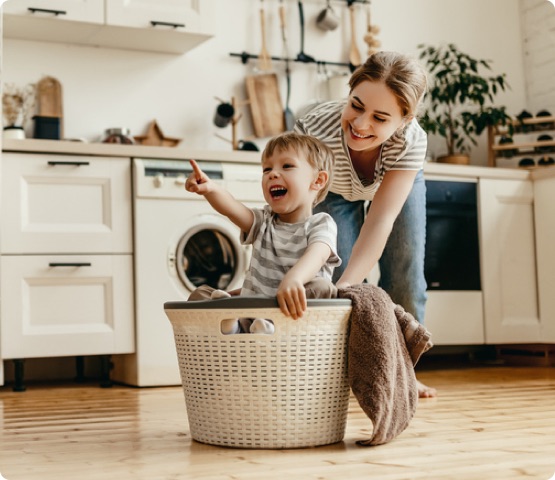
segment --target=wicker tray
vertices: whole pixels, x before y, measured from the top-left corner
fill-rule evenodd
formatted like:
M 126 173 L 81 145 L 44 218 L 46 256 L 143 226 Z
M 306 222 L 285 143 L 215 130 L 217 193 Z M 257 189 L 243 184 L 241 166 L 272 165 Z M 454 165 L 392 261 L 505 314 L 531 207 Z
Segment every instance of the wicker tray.
M 351 308 L 350 300 L 310 300 L 308 311 L 301 320 L 292 320 L 281 313 L 274 298 L 236 297 L 229 299 L 193 302 L 167 302 L 163 307 L 173 327 L 191 435 L 196 441 L 216 445 L 246 448 L 293 448 L 323 445 L 341 441 L 344 437 L 350 391 L 347 374 L 347 344 L 349 319 Z M 223 335 L 220 331 L 221 320 L 240 317 L 272 319 L 276 332 L 272 335 L 247 334 Z

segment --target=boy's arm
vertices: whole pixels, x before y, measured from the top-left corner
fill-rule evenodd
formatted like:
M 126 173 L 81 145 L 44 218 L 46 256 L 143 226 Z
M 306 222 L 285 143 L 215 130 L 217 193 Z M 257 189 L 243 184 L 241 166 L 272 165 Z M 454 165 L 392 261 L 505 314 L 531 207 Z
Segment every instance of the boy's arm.
M 254 219 L 254 215 L 251 209 L 235 199 L 232 195 L 215 182 L 210 179 L 200 168 L 194 159 L 189 161 L 194 171 L 189 176 L 185 184 L 186 190 L 204 196 L 213 208 L 219 213 L 227 217 L 244 232 L 249 232 L 252 226 Z
M 304 285 L 316 277 L 316 275 L 327 261 L 332 253 L 330 246 L 323 242 L 318 241 L 309 245 L 303 255 L 291 269 L 286 274 L 281 282 L 276 295 L 280 308 L 285 315 L 290 316 L 294 319 L 301 318 L 307 308 L 306 294 Z

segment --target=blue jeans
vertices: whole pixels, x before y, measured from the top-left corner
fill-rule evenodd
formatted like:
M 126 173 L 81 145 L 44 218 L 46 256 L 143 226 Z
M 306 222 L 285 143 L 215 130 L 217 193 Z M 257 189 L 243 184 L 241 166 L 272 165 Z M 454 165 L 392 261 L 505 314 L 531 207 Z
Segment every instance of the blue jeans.
M 423 173 L 421 170 L 416 176 L 413 187 L 400 213 L 395 222 L 383 253 L 379 261 L 380 273 L 379 286 L 389 294 L 394 302 L 401 305 L 422 324 L 424 320 L 427 296 L 426 291 L 427 287 L 424 275 L 424 268 L 426 225 L 426 190 Z M 357 239 L 365 218 L 364 201 L 347 201 L 342 196 L 329 192 L 325 200 L 315 207 L 315 212 L 325 212 L 330 214 L 338 225 L 338 254 L 344 263 L 335 269 L 333 280 L 337 281 L 348 264 L 354 244 Z

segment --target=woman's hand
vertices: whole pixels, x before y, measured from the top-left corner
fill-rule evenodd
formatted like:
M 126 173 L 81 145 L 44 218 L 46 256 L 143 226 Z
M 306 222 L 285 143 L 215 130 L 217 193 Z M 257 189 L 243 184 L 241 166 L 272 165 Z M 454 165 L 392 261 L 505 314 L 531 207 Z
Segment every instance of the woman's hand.
M 276 294 L 277 299 L 281 310 L 284 315 L 292 317 L 295 320 L 302 317 L 307 308 L 307 304 L 305 288 L 301 280 L 293 278 L 288 278 L 285 276 L 281 283 Z

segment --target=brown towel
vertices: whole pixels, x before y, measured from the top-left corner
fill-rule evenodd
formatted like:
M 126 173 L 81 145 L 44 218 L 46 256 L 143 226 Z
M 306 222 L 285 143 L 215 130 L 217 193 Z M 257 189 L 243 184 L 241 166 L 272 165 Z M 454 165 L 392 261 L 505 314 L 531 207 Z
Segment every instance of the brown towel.
M 394 303 L 384 290 L 371 284 L 358 284 L 338 291 L 338 297 L 352 300 L 352 308 L 348 352 L 348 369 L 350 386 L 361 407 L 374 425 L 371 439 L 357 442 L 359 445 L 370 446 L 387 443 L 406 429 L 414 415 L 418 400 L 418 396 L 414 366 L 422 354 L 432 346 L 429 332 L 409 313 Z

